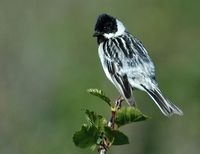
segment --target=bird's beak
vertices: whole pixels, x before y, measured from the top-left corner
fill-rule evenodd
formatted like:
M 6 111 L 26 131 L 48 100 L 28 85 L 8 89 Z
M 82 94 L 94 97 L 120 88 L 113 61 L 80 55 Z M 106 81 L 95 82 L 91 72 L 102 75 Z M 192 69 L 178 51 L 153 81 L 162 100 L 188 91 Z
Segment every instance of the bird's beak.
M 101 33 L 97 31 L 95 31 L 93 35 L 93 37 L 97 37 L 97 36 L 101 35 Z

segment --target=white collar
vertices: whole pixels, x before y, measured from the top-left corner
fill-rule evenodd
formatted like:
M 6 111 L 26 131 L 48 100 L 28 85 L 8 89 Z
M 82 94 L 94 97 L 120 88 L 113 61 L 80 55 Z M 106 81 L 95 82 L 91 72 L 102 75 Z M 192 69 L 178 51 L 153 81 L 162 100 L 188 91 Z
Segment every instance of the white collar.
M 126 28 L 124 26 L 122 22 L 116 19 L 117 25 L 117 32 L 114 33 L 104 34 L 104 38 L 105 37 L 109 39 L 113 37 L 116 37 L 121 35 L 125 32 Z

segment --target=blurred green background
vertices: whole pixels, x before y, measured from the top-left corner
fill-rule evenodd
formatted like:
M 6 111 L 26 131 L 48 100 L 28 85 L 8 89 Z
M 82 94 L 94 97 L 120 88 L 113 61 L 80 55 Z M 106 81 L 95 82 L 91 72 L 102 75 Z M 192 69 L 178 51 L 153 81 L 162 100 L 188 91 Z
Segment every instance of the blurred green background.
M 75 147 L 72 141 L 72 136 L 85 120 L 84 109 L 88 108 L 109 117 L 109 108 L 100 100 L 87 94 L 85 89 L 94 87 L 102 89 L 113 99 L 119 95 L 115 88 L 106 78 L 101 67 L 97 52 L 97 46 L 96 41 L 92 36 L 94 26 L 97 16 L 103 12 L 118 17 L 126 26 L 129 31 L 140 39 L 148 50 L 156 66 L 158 81 L 163 92 L 178 106 L 185 112 L 183 117 L 174 116 L 170 118 L 165 118 L 150 98 L 144 92 L 136 91 L 135 96 L 140 110 L 153 118 L 145 122 L 132 124 L 122 128 L 130 138 L 130 145 L 111 147 L 110 154 L 119 154 L 123 153 L 132 154 L 186 154 L 190 153 L 197 154 L 200 150 L 200 96 L 199 92 L 200 82 L 200 1 L 196 0 L 123 0 L 40 0 L 0 0 L 0 154 L 85 154 L 92 153 L 87 149 L 83 150 Z

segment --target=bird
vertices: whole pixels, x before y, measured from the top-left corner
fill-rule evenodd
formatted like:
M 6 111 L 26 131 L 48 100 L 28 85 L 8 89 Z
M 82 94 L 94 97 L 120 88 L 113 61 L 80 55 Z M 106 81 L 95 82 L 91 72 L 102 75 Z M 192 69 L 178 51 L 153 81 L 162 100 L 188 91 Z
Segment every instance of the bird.
M 168 99 L 164 97 L 158 85 L 155 74 L 155 67 L 147 51 L 141 41 L 131 34 L 120 20 L 110 15 L 103 13 L 98 16 L 94 28 L 94 32 L 93 37 L 97 37 L 98 50 L 98 54 L 104 71 L 107 77 L 116 88 L 120 94 L 126 101 L 130 106 L 136 107 L 135 98 L 134 100 L 133 91 L 137 89 L 146 92 L 155 103 L 161 111 L 165 116 L 169 117 L 174 114 L 183 115 L 183 111 L 175 105 Z

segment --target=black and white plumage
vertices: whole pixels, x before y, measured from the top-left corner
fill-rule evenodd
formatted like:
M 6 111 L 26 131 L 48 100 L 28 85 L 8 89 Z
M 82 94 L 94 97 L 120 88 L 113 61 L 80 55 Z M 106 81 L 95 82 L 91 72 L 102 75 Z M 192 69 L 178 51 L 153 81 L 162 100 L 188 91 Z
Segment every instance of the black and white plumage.
M 97 38 L 97 42 L 99 46 L 98 51 L 102 66 L 105 73 L 107 77 L 115 86 L 123 97 L 124 97 L 130 106 L 135 106 L 135 102 L 132 91 L 135 89 L 138 89 L 146 92 L 153 100 L 165 116 L 169 116 L 175 113 L 175 114 L 182 115 L 183 113 L 182 111 L 163 96 L 159 88 L 155 78 L 155 68 L 153 63 L 146 50 L 140 41 L 129 33 L 124 26 L 122 22 L 115 18 L 107 14 L 103 14 L 98 17 L 95 27 L 95 32 L 93 36 Z

